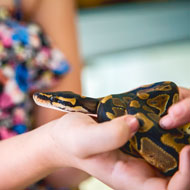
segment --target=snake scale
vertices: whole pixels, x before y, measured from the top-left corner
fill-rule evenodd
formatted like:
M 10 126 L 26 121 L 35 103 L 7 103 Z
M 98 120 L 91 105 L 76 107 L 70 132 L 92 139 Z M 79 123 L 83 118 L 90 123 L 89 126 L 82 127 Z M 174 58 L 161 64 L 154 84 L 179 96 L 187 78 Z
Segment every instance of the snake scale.
M 129 154 L 136 157 L 140 157 L 147 161 L 147 162 L 161 171 L 164 175 L 169 176 L 173 175 L 178 170 L 179 157 L 179 153 L 184 146 L 190 143 L 190 125 L 189 123 L 176 129 L 167 130 L 163 129 L 159 126 L 159 119 L 166 114 L 169 107 L 178 101 L 179 97 L 178 87 L 175 83 L 168 81 L 164 81 L 148 85 L 145 85 L 131 91 L 119 94 L 110 95 L 100 98 L 93 98 L 81 96 L 72 92 L 67 91 L 59 92 L 38 92 L 33 95 L 34 101 L 39 105 L 46 107 L 68 112 L 80 112 L 88 114 L 96 114 L 97 116 L 98 122 L 104 122 L 126 114 L 134 115 L 139 120 L 140 128 L 133 138 L 132 138 L 120 149 L 125 153 Z

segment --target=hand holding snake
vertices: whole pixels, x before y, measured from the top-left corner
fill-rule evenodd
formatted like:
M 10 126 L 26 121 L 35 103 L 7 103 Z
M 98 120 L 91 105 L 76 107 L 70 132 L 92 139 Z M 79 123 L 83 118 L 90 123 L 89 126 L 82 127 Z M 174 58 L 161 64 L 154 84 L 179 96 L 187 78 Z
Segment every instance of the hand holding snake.
M 69 92 L 41 93 L 34 94 L 34 98 L 37 103 L 44 106 L 67 111 L 81 111 L 90 114 L 98 114 L 98 122 L 108 121 L 122 115 L 130 114 L 135 115 L 139 122 L 140 126 L 138 133 L 121 148 L 122 151 L 136 157 L 142 157 L 153 166 L 158 168 L 164 175 L 172 175 L 179 167 L 179 171 L 171 178 L 170 182 L 166 179 L 160 178 L 161 175 L 152 168 L 145 162 L 136 158 L 128 156 L 123 156 L 123 153 L 120 152 L 119 160 L 121 160 L 112 174 L 116 174 L 124 176 L 128 179 L 133 176 L 131 187 L 130 184 L 130 180 L 116 186 L 119 187 L 119 185 L 127 187 L 127 184 L 131 189 L 139 189 L 140 186 L 136 187 L 137 183 L 142 185 L 142 189 L 152 189 L 148 187 L 160 187 L 159 189 L 182 189 L 186 190 L 189 185 L 189 147 L 187 146 L 180 155 L 180 164 L 178 158 L 179 153 L 184 146 L 189 143 L 189 125 L 181 126 L 179 130 L 173 129 L 168 132 L 159 126 L 159 119 L 166 114 L 169 107 L 178 101 L 178 90 L 176 84 L 169 82 L 162 82 L 144 86 L 129 92 L 121 94 L 113 95 L 97 99 L 82 97 L 73 93 Z M 173 182 L 179 179 L 184 182 L 174 186 Z M 137 182 L 133 183 L 136 177 Z M 116 172 L 118 168 L 119 173 Z M 119 178 L 116 183 L 120 181 Z M 141 179 L 140 183 L 137 181 Z
M 117 118 L 110 121 L 99 124 L 95 122 L 92 118 L 84 114 L 78 113 L 70 113 L 57 120 L 53 121 L 52 124 L 43 129 L 45 129 L 53 140 L 50 144 L 53 144 L 49 150 L 48 154 L 50 165 L 57 168 L 68 166 L 78 168 L 86 172 L 99 179 L 114 189 L 121 190 L 190 190 L 190 146 L 186 146 L 180 154 L 180 162 L 179 169 L 172 178 L 167 178 L 162 175 L 145 161 L 141 159 L 125 154 L 118 149 L 121 146 L 130 138 L 134 135 L 136 129 L 137 129 L 138 123 L 133 117 L 128 115 Z

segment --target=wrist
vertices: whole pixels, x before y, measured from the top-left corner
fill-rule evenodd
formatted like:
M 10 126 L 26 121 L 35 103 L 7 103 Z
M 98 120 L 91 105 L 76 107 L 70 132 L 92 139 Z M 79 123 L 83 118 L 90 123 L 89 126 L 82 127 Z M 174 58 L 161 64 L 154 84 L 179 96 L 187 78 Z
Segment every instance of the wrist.
M 51 128 L 54 126 L 55 122 L 56 121 L 52 121 L 42 126 L 37 128 L 29 133 L 34 136 L 33 137 L 32 139 L 36 140 L 35 145 L 36 143 L 37 151 L 38 158 L 44 168 L 45 168 L 51 172 L 61 167 L 56 158 L 57 157 L 55 152 L 56 152 L 55 142 L 54 141 L 51 136 Z
M 59 133 L 60 133 L 59 129 L 56 127 L 58 120 L 54 120 L 40 127 L 35 130 L 36 133 L 40 134 L 40 138 L 39 136 L 40 141 L 43 145 L 42 146 L 41 157 L 44 161 L 48 168 L 52 170 L 56 170 L 63 167 L 71 166 L 72 165 L 68 164 L 70 159 L 71 159 L 69 155 L 66 154 L 67 150 L 66 151 L 64 147 L 68 147 L 67 146 L 67 140 L 65 140 L 64 145 L 65 146 L 63 146 L 61 142 L 59 142 L 60 137 Z M 64 132 L 61 136 L 61 140 L 66 138 Z

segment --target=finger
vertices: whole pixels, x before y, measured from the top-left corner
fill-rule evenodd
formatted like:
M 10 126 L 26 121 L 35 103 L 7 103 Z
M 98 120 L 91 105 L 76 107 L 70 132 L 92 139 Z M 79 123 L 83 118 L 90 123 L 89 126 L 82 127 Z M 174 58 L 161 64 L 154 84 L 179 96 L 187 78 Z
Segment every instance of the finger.
M 190 190 L 190 147 L 189 145 L 185 147 L 184 147 L 181 152 L 180 155 L 179 170 L 171 179 L 168 185 L 168 190 Z
M 190 89 L 182 87 L 179 87 L 179 99 L 181 100 L 186 98 L 190 96 Z
M 105 152 L 116 149 L 122 146 L 123 145 L 134 135 L 138 128 L 138 123 L 137 119 L 133 116 L 127 115 L 128 116 L 123 116 L 103 123 L 92 125 L 87 128 L 85 128 L 84 135 L 85 133 L 85 138 L 81 138 L 80 140 L 80 144 L 82 148 L 83 149 L 79 152 L 83 152 L 82 156 L 89 156 L 91 155 L 100 153 Z
M 168 129 L 174 128 L 187 123 L 190 121 L 190 98 L 187 98 L 175 104 L 169 108 L 168 113 L 167 115 L 162 118 L 161 118 L 160 122 L 160 126 L 163 128 Z

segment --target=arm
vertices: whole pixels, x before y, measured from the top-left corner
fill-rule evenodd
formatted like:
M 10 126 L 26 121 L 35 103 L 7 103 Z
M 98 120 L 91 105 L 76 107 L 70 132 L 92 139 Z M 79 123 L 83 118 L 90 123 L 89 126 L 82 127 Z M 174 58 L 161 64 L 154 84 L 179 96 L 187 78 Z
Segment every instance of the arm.
M 85 170 L 108 183 L 108 182 L 114 184 L 111 180 L 111 171 L 115 163 L 118 162 L 120 151 L 111 151 L 123 145 L 128 139 L 132 137 L 138 128 L 138 124 L 137 120 L 130 116 L 121 117 L 105 123 L 97 124 L 93 119 L 86 115 L 77 113 L 78 114 L 68 114 L 57 120 L 55 120 L 30 132 L 9 139 L 4 141 L 0 142 L 0 189 L 7 190 L 19 190 L 46 176 L 57 169 L 70 166 Z M 106 154 L 111 155 L 105 157 L 105 159 L 101 160 Z
M 50 164 L 47 152 L 51 146 L 51 140 L 47 134 L 45 126 L 40 128 L 39 128 L 30 132 L 20 135 L 14 137 L 0 142 L 0 156 L 1 154 L 0 161 L 1 162 L 0 169 L 0 189 L 9 190 L 19 190 L 33 183 L 46 176 L 57 169 L 52 165 Z M 47 124 L 52 125 L 53 123 Z

